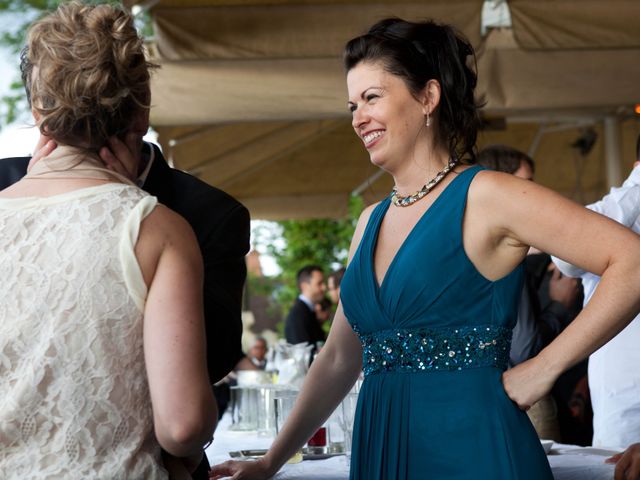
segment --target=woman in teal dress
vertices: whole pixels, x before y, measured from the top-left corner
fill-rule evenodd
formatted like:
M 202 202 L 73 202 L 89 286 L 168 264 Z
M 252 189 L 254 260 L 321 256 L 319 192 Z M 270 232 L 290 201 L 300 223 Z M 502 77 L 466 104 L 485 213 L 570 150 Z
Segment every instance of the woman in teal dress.
M 211 478 L 264 479 L 274 474 L 329 416 L 363 370 L 364 376 L 355 421 L 351 467 L 351 480 L 468 480 L 475 479 L 549 480 L 553 477 L 537 436 L 524 411 L 547 393 L 559 374 L 603 344 L 623 328 L 640 308 L 640 239 L 631 232 L 531 182 L 474 166 L 478 114 L 474 96 L 476 76 L 470 65 L 474 58 L 470 44 L 450 27 L 429 22 L 414 23 L 389 18 L 374 25 L 367 34 L 349 41 L 344 53 L 353 129 L 369 152 L 372 163 L 391 174 L 396 185 L 390 196 L 364 210 L 354 234 L 348 268 L 341 285 L 341 299 L 327 343 L 310 370 L 293 413 L 266 456 L 255 462 L 227 462 L 212 469 Z M 576 320 L 535 358 L 505 372 L 522 281 L 522 263 L 530 244 L 603 276 L 598 292 Z

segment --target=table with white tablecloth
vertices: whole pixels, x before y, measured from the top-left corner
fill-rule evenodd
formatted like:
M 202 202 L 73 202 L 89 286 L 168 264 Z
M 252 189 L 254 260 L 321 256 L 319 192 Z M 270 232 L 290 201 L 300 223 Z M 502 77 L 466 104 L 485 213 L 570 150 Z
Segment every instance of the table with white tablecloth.
M 614 466 L 603 461 L 614 452 L 599 449 L 578 447 L 569 445 L 554 444 L 548 457 L 554 476 L 555 480 L 613 480 Z M 229 455 L 230 451 L 268 448 L 273 441 L 273 437 L 266 436 L 262 437 L 255 432 L 236 432 L 229 429 L 231 422 L 229 415 L 225 415 L 219 424 L 215 434 L 214 441 L 207 449 L 206 453 L 211 466 L 230 459 Z M 274 478 L 278 480 L 347 480 L 349 470 L 345 456 L 342 455 L 322 460 L 308 460 L 295 464 L 287 464 Z

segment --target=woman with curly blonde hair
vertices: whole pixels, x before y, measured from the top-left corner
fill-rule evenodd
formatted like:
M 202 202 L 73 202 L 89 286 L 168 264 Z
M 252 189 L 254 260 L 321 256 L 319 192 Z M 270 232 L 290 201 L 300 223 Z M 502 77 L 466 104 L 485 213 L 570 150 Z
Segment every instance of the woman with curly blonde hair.
M 181 460 L 187 469 L 199 464 L 203 444 L 211 437 L 217 412 L 206 369 L 202 301 L 202 262 L 194 234 L 185 221 L 120 175 L 104 167 L 98 153 L 113 135 L 130 143 L 140 142 L 148 127 L 150 68 L 130 15 L 121 8 L 105 5 L 91 6 L 74 2 L 64 5 L 31 26 L 22 60 L 23 76 L 36 123 L 45 139 L 58 145 L 54 152 L 32 164 L 23 180 L 0 192 L 0 372 L 0 478 L 111 478 L 160 479 L 169 477 L 161 457 L 161 448 Z

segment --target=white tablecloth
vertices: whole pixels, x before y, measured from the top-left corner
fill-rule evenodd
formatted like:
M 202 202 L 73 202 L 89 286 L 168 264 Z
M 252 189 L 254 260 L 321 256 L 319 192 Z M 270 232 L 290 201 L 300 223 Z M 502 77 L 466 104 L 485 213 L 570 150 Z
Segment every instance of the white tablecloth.
M 591 448 L 585 448 L 568 445 L 554 444 L 548 459 L 552 468 L 555 480 L 609 480 L 613 479 L 614 466 L 603 462 L 612 452 Z M 230 417 L 225 415 L 217 428 L 214 441 L 206 451 L 210 464 L 214 465 L 230 459 L 228 452 L 246 449 L 268 448 L 274 439 L 267 437 L 258 437 L 255 432 L 235 432 L 229 430 L 230 422 Z M 348 467 L 344 455 L 323 460 L 305 461 L 297 464 L 287 465 L 273 478 L 279 480 L 348 480 Z

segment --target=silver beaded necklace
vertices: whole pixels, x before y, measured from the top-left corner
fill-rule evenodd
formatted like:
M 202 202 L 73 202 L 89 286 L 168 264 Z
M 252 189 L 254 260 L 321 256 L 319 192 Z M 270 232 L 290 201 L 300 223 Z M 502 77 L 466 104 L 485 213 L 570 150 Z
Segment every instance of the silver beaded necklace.
M 392 203 L 396 206 L 401 207 L 408 207 L 424 197 L 439 183 L 443 180 L 446 176 L 458 163 L 458 159 L 452 157 L 444 168 L 432 179 L 419 190 L 412 194 L 406 196 L 402 196 L 398 194 L 396 187 L 394 187 L 390 195 Z

